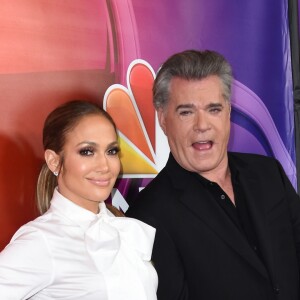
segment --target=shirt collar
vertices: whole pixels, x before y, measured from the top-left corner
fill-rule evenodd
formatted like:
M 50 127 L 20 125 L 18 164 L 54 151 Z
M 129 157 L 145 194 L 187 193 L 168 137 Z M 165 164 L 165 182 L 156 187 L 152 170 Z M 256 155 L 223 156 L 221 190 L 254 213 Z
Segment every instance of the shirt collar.
M 94 220 L 99 218 L 99 217 L 104 215 L 111 216 L 111 213 L 108 211 L 104 202 L 99 202 L 99 212 L 100 213 L 96 214 L 76 204 L 59 193 L 59 192 L 56 186 L 53 195 L 49 211 L 61 214 L 62 215 L 86 230 Z
M 152 227 L 136 219 L 124 217 L 115 217 L 107 209 L 104 202 L 99 203 L 100 212 L 96 214 L 77 205 L 60 194 L 56 188 L 54 192 L 49 211 L 54 213 L 62 219 L 68 219 L 74 224 L 80 226 L 84 231 L 84 238 L 87 250 L 95 259 L 95 263 L 100 270 L 107 270 L 113 263 L 121 249 L 127 253 L 126 256 L 130 256 L 130 253 L 134 253 L 144 260 L 150 261 L 155 234 L 155 229 Z
M 228 160 L 228 162 L 231 175 L 232 182 L 234 185 L 237 181 L 238 182 L 239 171 L 236 167 L 232 161 L 232 160 L 229 155 Z M 206 186 L 211 185 L 212 181 L 209 180 L 197 173 L 192 173 L 199 179 L 202 184 Z

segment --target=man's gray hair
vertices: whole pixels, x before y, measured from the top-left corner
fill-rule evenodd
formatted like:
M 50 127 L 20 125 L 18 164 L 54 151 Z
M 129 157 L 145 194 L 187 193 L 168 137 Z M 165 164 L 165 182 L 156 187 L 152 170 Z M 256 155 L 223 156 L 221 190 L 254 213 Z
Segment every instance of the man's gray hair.
M 187 50 L 173 55 L 165 61 L 159 70 L 155 79 L 153 89 L 153 104 L 156 109 L 165 107 L 169 99 L 169 93 L 170 83 L 173 77 L 189 80 L 200 80 L 209 76 L 214 75 L 219 77 L 223 86 L 223 95 L 225 100 L 230 101 L 231 93 L 232 73 L 232 69 L 230 65 L 222 55 L 214 51 L 207 50 L 203 51 L 191 50 Z

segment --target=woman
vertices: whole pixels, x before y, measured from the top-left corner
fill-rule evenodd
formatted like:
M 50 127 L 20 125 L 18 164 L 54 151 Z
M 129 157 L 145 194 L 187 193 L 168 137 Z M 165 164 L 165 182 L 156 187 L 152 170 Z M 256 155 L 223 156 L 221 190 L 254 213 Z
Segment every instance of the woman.
M 21 227 L 15 234 L 10 242 L 0 254 L 0 291 L 1 299 L 77 299 L 92 300 L 101 299 L 114 300 L 118 299 L 131 300 L 156 300 L 157 275 L 150 261 L 155 229 L 135 219 L 114 216 L 107 208 L 104 202 L 110 194 L 120 170 L 119 149 L 115 124 L 107 112 L 95 105 L 84 101 L 75 100 L 67 103 L 55 109 L 46 119 L 43 132 L 43 138 L 45 162 L 40 174 L 37 186 L 37 200 L 39 209 L 43 215 Z

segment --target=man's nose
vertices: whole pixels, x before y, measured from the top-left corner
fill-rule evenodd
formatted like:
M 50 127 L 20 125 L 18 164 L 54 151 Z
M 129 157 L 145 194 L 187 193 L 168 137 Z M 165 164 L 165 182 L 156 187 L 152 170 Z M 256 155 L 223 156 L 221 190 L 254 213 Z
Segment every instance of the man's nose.
M 203 132 L 209 129 L 210 127 L 210 123 L 209 119 L 206 115 L 205 112 L 197 112 L 195 115 L 194 119 L 194 123 L 193 127 L 194 131 L 199 131 Z

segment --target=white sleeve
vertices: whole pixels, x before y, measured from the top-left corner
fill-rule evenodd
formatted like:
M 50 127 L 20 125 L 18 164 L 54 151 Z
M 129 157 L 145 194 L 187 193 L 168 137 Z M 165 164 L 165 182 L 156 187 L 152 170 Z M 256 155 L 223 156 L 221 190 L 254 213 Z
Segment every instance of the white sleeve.
M 40 231 L 25 225 L 16 232 L 11 241 L 0 254 L 0 297 L 7 300 L 12 299 L 27 299 L 50 284 L 53 279 L 53 269 L 54 271 L 52 260 L 46 239 Z

